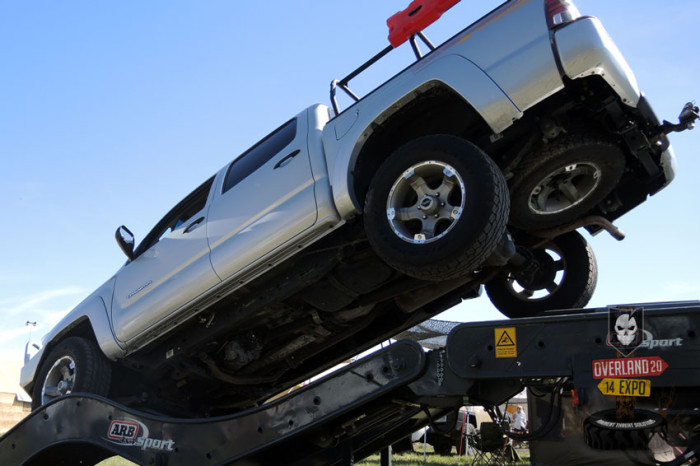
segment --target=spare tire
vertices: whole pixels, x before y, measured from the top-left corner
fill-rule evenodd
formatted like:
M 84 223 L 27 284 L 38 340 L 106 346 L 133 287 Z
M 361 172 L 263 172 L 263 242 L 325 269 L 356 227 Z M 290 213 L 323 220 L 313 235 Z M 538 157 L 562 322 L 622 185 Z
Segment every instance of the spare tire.
M 586 444 L 592 448 L 605 450 L 622 449 L 646 449 L 652 436 L 658 432 L 665 432 L 666 422 L 664 418 L 658 414 L 650 411 L 637 409 L 633 410 L 633 419 L 629 421 L 617 421 L 617 412 L 613 409 L 596 412 L 584 420 L 584 434 Z
M 518 247 L 518 251 L 528 260 L 527 264 L 519 269 L 506 269 L 484 285 L 491 302 L 500 312 L 509 317 L 515 318 L 536 316 L 548 310 L 559 309 L 580 308 L 585 306 L 591 298 L 597 283 L 598 270 L 594 253 L 589 243 L 576 230 L 559 236 L 536 248 L 528 248 Z

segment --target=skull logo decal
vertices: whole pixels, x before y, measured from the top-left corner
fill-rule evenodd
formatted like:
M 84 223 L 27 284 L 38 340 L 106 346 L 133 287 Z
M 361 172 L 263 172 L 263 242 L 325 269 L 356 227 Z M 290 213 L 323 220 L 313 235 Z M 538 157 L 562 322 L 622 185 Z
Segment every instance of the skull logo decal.
M 607 345 L 616 348 L 624 357 L 633 352 L 643 341 L 643 308 L 639 307 L 625 306 L 610 307 L 608 317 L 609 323 L 608 328 Z
M 615 331 L 617 335 L 617 339 L 625 346 L 629 346 L 633 342 L 636 335 L 637 329 L 636 319 L 629 314 L 625 313 L 624 314 L 620 314 L 615 323 Z

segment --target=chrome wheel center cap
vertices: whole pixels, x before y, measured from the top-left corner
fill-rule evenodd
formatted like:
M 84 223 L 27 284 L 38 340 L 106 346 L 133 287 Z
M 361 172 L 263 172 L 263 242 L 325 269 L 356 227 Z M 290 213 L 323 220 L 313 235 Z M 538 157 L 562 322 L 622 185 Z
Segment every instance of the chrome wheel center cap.
M 429 215 L 431 215 L 437 212 L 439 207 L 439 204 L 436 198 L 429 195 L 425 195 L 421 201 L 419 207 L 420 210 Z

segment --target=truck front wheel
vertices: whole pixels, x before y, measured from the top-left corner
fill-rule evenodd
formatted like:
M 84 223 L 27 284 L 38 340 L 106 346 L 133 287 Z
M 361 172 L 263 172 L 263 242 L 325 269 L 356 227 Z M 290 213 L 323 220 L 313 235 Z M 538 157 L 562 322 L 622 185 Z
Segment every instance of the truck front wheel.
M 75 392 L 86 392 L 103 396 L 108 394 L 111 381 L 111 369 L 109 360 L 105 357 L 94 342 L 80 337 L 70 337 L 57 344 L 42 363 L 32 391 L 32 409 L 35 409 L 57 398 Z
M 492 252 L 505 232 L 509 209 L 509 198 L 506 183 L 500 170 L 490 158 L 476 146 L 462 139 L 447 135 L 430 135 L 410 142 L 396 150 L 380 167 L 372 181 L 365 202 L 364 219 L 367 236 L 376 253 L 390 266 L 412 277 L 428 280 L 441 280 L 459 277 L 477 269 Z

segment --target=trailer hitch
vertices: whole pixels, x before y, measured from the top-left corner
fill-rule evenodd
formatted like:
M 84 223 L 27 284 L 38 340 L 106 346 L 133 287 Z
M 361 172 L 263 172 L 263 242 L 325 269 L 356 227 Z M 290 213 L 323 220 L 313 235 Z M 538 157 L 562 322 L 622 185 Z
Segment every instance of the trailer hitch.
M 693 129 L 695 126 L 695 120 L 700 118 L 698 105 L 697 107 L 694 102 L 687 102 L 684 106 L 679 116 L 679 124 L 674 124 L 664 120 L 660 127 L 661 132 L 665 135 L 667 135 L 672 132 L 680 132 Z

